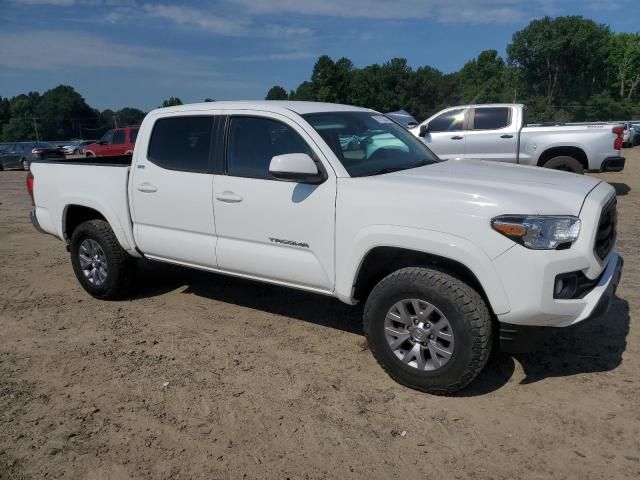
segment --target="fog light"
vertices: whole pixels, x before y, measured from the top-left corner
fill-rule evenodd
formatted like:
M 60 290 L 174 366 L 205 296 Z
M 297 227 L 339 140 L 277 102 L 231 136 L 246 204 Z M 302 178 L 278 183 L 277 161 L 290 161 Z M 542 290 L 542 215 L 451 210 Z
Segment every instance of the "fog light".
M 556 278 L 554 286 L 554 298 L 559 299 L 569 299 L 573 298 L 576 293 L 577 287 L 577 276 L 575 272 L 574 273 L 570 273 L 558 275 Z

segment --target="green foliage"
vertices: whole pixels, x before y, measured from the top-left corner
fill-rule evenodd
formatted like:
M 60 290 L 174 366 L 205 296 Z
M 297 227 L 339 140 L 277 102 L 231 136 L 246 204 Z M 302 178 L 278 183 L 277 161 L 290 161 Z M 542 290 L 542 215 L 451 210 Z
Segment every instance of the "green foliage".
M 165 100 L 164 100 L 162 104 L 159 108 L 163 108 L 167 107 L 183 105 L 183 103 L 180 98 L 176 97 L 171 97 Z
M 600 120 L 621 120 L 640 113 L 640 34 L 612 33 L 608 27 L 578 16 L 536 19 L 522 30 L 514 34 L 512 43 L 507 46 L 508 60 L 503 59 L 496 50 L 483 51 L 456 72 L 447 75 L 427 65 L 414 69 L 403 58 L 395 58 L 383 64 L 372 64 L 358 69 L 345 57 L 335 62 L 326 55 L 319 57 L 313 68 L 310 78 L 289 94 L 289 99 L 345 103 L 386 111 L 405 109 L 421 120 L 446 106 L 472 103 L 513 102 L 528 103 L 530 122 L 550 120 L 575 121 Z
M 287 100 L 289 97 L 286 91 L 282 86 L 274 85 L 268 92 L 265 98 L 267 100 Z

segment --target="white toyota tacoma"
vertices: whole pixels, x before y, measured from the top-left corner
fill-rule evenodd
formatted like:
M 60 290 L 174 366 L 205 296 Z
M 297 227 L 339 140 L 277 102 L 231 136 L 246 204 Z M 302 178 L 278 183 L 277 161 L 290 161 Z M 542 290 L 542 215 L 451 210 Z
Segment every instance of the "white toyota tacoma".
M 134 260 L 140 257 L 297 288 L 332 296 L 351 305 L 364 301 L 364 328 L 372 353 L 384 369 L 400 383 L 427 392 L 445 394 L 459 390 L 471 382 L 485 366 L 494 342 L 510 352 L 532 348 L 542 333 L 606 314 L 621 274 L 622 260 L 614 248 L 616 236 L 616 196 L 612 186 L 591 177 L 544 169 L 480 161 L 442 161 L 406 129 L 373 110 L 342 105 L 298 102 L 219 102 L 155 109 L 142 122 L 133 156 L 77 161 L 33 161 L 27 182 L 35 206 L 31 216 L 36 229 L 56 236 L 67 244 L 76 278 L 89 294 L 111 300 L 125 295 L 133 284 Z

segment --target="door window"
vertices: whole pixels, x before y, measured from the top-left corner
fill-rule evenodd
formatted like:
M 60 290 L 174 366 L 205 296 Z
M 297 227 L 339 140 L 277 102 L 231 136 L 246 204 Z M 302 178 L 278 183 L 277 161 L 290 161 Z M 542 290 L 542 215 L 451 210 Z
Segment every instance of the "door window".
M 455 131 L 462 131 L 464 122 L 465 116 L 468 109 L 463 108 L 461 109 L 456 109 L 448 111 L 429 121 L 429 131 L 432 132 Z
M 262 179 L 272 179 L 268 169 L 273 156 L 294 153 L 305 153 L 312 156 L 312 151 L 299 134 L 289 126 L 279 121 L 266 118 L 254 117 L 239 117 L 232 117 L 229 132 L 229 142 L 227 160 L 227 173 L 232 176 Z
M 511 109 L 507 107 L 489 107 L 487 108 L 476 108 L 474 114 L 474 119 L 473 130 L 491 130 L 504 128 L 510 124 L 510 113 Z
M 114 133 L 115 131 L 113 130 L 109 130 L 111 131 L 106 132 L 103 137 L 102 136 L 101 142 L 105 142 L 107 144 L 111 144 L 113 143 Z
M 153 163 L 165 169 L 183 171 L 205 173 L 209 171 L 209 160 L 212 147 L 212 133 L 214 116 L 185 116 L 183 117 L 172 117 L 156 120 L 152 133 L 148 151 L 148 159 Z
M 133 129 L 131 129 L 130 132 L 129 137 L 130 135 L 130 143 L 135 143 L 138 135 L 139 129 L 137 128 Z
M 125 130 L 116 130 L 114 135 L 113 138 L 113 144 L 117 144 L 120 145 L 125 143 Z

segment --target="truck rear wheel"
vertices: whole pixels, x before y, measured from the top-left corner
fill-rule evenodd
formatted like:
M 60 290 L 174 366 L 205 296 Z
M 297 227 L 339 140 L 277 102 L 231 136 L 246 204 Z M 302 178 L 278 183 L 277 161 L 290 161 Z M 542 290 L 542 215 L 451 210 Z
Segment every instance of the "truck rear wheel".
M 375 286 L 366 302 L 364 314 L 364 330 L 372 353 L 384 370 L 396 381 L 411 388 L 434 394 L 451 394 L 467 386 L 483 369 L 490 355 L 492 340 L 491 320 L 487 306 L 479 294 L 463 282 L 443 272 L 434 269 L 413 267 L 399 270 L 386 277 Z
M 566 156 L 558 156 L 551 159 L 544 163 L 543 167 L 548 168 L 571 172 L 578 174 L 584 174 L 584 167 L 579 161 L 572 157 Z
M 118 299 L 127 294 L 131 288 L 133 281 L 133 258 L 122 248 L 109 224 L 105 221 L 96 219 L 82 223 L 73 231 L 70 248 L 72 265 L 77 279 L 86 291 L 94 297 L 102 299 Z

